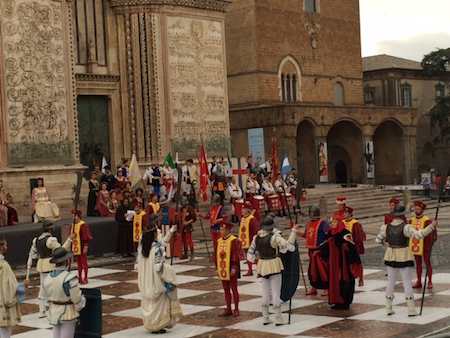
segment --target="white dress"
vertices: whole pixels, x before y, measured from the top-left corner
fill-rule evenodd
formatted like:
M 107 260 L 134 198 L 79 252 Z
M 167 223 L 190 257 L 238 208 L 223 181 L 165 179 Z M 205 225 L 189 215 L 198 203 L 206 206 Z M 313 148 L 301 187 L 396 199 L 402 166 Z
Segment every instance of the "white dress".
M 177 296 L 176 289 L 168 293 L 165 283 L 177 285 L 175 272 L 169 264 L 165 263 L 165 246 L 169 243 L 172 233 L 169 231 L 164 239 L 155 241 L 152 246 L 148 259 L 142 255 L 141 246 L 138 250 L 137 268 L 138 272 L 138 284 L 142 299 L 141 305 L 143 314 L 144 328 L 150 332 L 173 327 L 178 320 L 182 317 L 182 311 Z

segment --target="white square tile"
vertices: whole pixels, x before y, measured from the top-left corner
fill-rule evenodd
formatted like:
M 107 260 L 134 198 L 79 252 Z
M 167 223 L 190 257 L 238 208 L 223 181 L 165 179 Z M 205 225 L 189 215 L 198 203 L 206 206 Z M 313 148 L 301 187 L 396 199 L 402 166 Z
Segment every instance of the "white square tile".
M 88 273 L 88 277 L 90 278 L 97 277 L 110 274 L 117 273 L 122 273 L 127 271 L 121 270 L 112 269 L 98 268 L 89 268 Z
M 203 334 L 219 329 L 215 327 L 198 326 L 183 324 L 178 324 L 173 328 L 163 335 L 164 338 L 176 338 L 183 337 L 187 338 Z M 148 338 L 152 335 L 148 332 L 142 327 L 139 327 L 110 334 L 104 336 L 104 338 L 122 338 L 126 337 L 141 338 Z
M 449 284 L 450 286 L 450 273 L 435 273 L 437 274 L 433 274 L 432 278 L 433 284 Z
M 261 286 L 258 282 L 254 282 L 252 283 L 247 284 L 243 285 L 240 285 L 238 288 L 239 294 L 248 295 L 261 296 L 262 292 Z M 222 293 L 225 291 L 222 289 L 218 291 Z
M 130 300 L 142 300 L 141 293 L 139 292 L 135 293 L 134 293 L 121 296 L 119 298 Z
M 364 279 L 364 286 L 362 287 L 358 287 L 360 286 L 356 285 L 355 290 L 358 291 L 373 291 L 379 289 L 385 288 L 387 284 L 387 281 L 385 280 L 370 280 L 366 279 L 365 281 Z M 358 283 L 356 280 L 356 284 Z
M 20 325 L 39 329 L 48 329 L 52 327 L 49 323 L 47 318 L 39 318 L 39 314 L 37 313 L 27 315 L 23 316 L 22 317 Z
M 113 313 L 111 315 L 123 317 L 127 317 L 142 318 L 142 311 L 141 307 L 137 307 L 135 308 L 126 310 Z
M 368 291 L 366 292 L 354 293 L 353 303 L 362 304 L 368 304 L 384 306 L 385 304 L 385 291 Z M 400 304 L 405 303 L 405 297 L 404 293 L 394 293 L 394 297 L 393 304 L 396 305 Z M 421 295 L 417 294 L 414 294 L 414 297 L 416 300 L 421 298 Z M 430 295 L 425 295 L 428 296 Z
M 363 271 L 364 275 L 365 276 L 366 276 L 377 273 L 382 271 L 384 270 L 376 269 L 366 269 L 365 267 Z
M 13 335 L 14 338 L 47 338 L 52 337 L 52 332 L 51 330 L 43 329 L 38 329 L 40 330 L 35 330 Z
M 385 309 L 381 309 L 369 312 L 348 318 L 348 319 L 363 320 L 371 320 L 409 324 L 425 325 L 442 319 L 450 316 L 450 309 L 446 308 L 430 307 L 424 307 L 422 316 L 408 317 L 407 312 L 407 307 L 401 306 L 394 307 L 395 314 L 388 316 L 385 313 Z
M 213 309 L 216 307 L 209 306 L 205 306 L 186 304 L 181 304 L 181 307 L 183 315 L 186 316 L 201 312 Z
M 210 292 L 211 291 L 195 290 L 194 290 L 178 288 L 178 299 L 180 300 L 186 298 L 200 295 L 205 294 Z M 118 297 L 124 299 L 137 300 L 141 300 L 142 298 L 140 293 L 138 292 L 139 293 L 134 293 Z
M 105 286 L 107 286 L 119 283 L 119 281 L 100 280 L 98 279 L 89 279 L 88 282 L 88 284 L 84 285 L 80 285 L 81 288 L 99 288 Z
M 261 298 L 256 298 L 247 301 L 241 302 L 239 304 L 239 309 L 245 311 L 261 312 Z M 293 299 L 292 302 L 292 309 L 295 309 L 320 303 L 324 302 L 321 300 L 299 299 Z M 285 302 L 287 303 L 282 303 L 282 311 L 287 311 L 289 308 L 289 302 Z
M 439 295 L 450 296 L 450 290 L 445 290 L 447 291 L 443 291 L 436 294 Z
M 317 328 L 321 326 L 336 322 L 342 320 L 341 318 L 323 316 L 301 315 L 292 315 L 290 325 L 277 326 L 273 325 L 263 325 L 262 318 L 256 318 L 256 319 L 239 323 L 232 326 L 230 328 L 243 330 L 267 332 L 268 333 L 291 336 L 296 335 L 309 330 Z M 285 313 L 284 316 L 285 320 L 287 320 L 287 316 Z
M 205 268 L 204 266 L 192 265 L 175 264 L 171 266 L 176 273 L 181 273 L 183 272 L 197 270 Z
M 184 275 L 177 275 L 176 277 L 176 281 L 178 285 L 188 283 L 199 281 L 207 279 L 207 277 L 203 277 Z

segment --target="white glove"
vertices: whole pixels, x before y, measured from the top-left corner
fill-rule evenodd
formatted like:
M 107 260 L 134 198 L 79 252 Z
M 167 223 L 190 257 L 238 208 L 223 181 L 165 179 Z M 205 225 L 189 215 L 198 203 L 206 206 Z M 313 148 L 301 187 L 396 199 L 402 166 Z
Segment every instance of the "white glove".
M 177 225 L 173 225 L 170 229 L 171 234 L 172 233 L 175 233 L 177 230 Z

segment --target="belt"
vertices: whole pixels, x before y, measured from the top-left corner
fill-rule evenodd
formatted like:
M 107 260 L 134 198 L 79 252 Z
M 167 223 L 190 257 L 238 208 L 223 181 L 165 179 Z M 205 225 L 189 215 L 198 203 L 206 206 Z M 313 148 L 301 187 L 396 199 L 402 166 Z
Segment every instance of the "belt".
M 71 301 L 63 302 L 53 301 L 49 301 L 50 304 L 59 305 L 71 305 L 74 303 Z

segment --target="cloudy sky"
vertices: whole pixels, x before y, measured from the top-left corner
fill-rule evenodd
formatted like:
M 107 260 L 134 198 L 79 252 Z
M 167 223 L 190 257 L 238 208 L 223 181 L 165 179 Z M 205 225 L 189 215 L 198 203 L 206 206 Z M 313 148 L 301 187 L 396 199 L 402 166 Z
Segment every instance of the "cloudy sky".
M 424 54 L 439 47 L 444 48 L 450 47 L 450 0 L 360 0 L 361 20 L 362 50 L 363 57 L 384 53 L 420 61 Z

